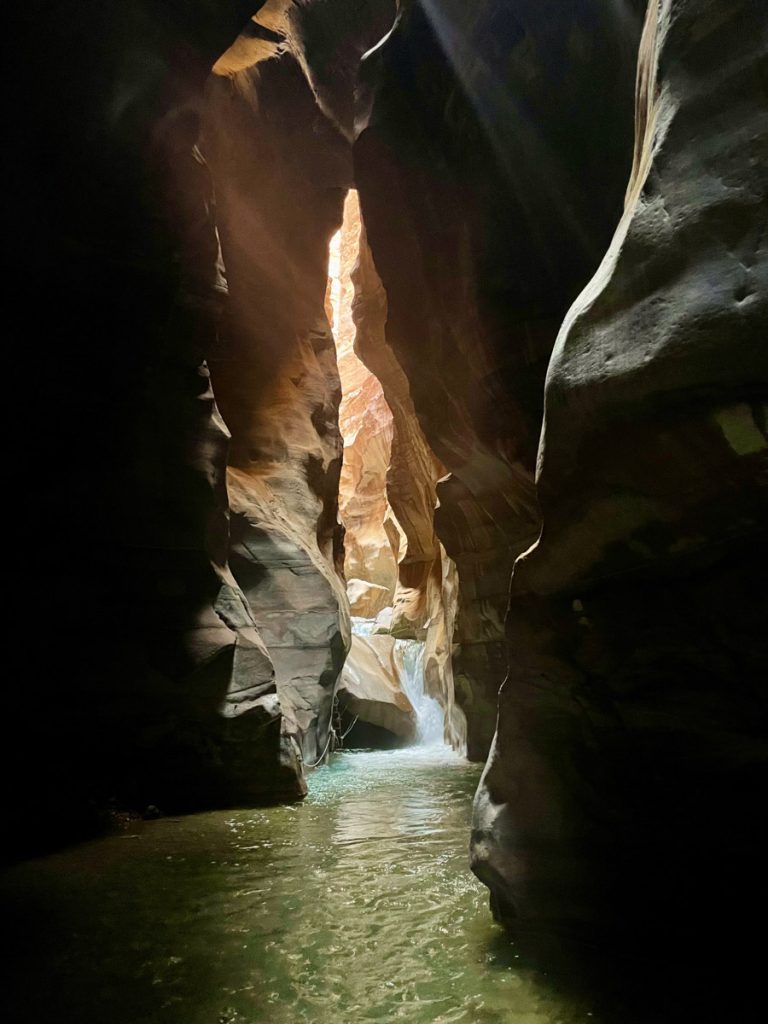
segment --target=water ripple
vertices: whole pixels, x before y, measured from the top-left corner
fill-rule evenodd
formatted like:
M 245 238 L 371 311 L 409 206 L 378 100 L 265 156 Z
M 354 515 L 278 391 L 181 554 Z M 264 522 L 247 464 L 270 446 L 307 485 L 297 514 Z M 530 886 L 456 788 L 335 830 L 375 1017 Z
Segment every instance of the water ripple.
M 441 747 L 382 753 L 343 753 L 312 775 L 309 797 L 302 806 L 199 815 L 142 824 L 131 844 L 114 837 L 13 869 L 2 885 L 28 913 L 36 899 L 44 910 L 27 959 L 20 955 L 9 1018 L 22 1024 L 51 1020 L 51 993 L 56 993 L 57 1022 L 85 1024 L 261 1024 L 403 1022 L 410 1024 L 579 1024 L 589 1019 L 583 1009 L 563 1003 L 540 979 L 515 967 L 514 952 L 490 920 L 485 890 L 468 871 L 467 845 L 471 799 L 480 771 Z

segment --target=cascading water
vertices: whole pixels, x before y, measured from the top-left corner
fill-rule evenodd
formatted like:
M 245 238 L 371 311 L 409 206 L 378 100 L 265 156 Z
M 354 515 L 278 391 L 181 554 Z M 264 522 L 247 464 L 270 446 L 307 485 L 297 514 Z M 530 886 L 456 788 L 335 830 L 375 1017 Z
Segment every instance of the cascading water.
M 396 655 L 402 667 L 401 676 L 402 687 L 414 708 L 417 718 L 417 744 L 423 746 L 444 745 L 444 712 L 438 701 L 425 693 L 425 643 L 412 640 L 396 640 L 395 645 Z
M 351 616 L 351 632 L 356 635 L 368 637 L 374 635 L 378 626 L 376 619 L 368 619 L 355 616 Z
M 395 656 L 402 688 L 414 708 L 417 720 L 416 746 L 445 746 L 444 731 L 444 712 L 439 702 L 425 693 L 425 643 L 413 640 L 395 640 Z M 376 620 L 352 616 L 352 632 L 357 635 L 368 637 L 375 635 L 378 627 Z

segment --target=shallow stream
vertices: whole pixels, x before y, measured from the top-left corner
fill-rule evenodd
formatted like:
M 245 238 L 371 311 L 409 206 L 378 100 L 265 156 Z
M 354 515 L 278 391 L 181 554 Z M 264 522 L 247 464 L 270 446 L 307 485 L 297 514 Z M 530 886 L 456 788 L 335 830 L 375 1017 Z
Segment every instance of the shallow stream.
M 204 814 L 131 825 L 126 832 L 18 866 L 5 874 L 0 890 L 5 903 L 5 922 L 12 925 L 8 1021 L 30 1024 L 329 1024 L 404 1021 L 414 1024 L 556 1024 L 586 1023 L 590 1018 L 549 990 L 546 980 L 525 969 L 487 910 L 487 892 L 469 872 L 467 849 L 472 796 L 481 769 L 436 745 L 389 752 L 342 752 L 311 776 L 309 797 L 302 805 Z

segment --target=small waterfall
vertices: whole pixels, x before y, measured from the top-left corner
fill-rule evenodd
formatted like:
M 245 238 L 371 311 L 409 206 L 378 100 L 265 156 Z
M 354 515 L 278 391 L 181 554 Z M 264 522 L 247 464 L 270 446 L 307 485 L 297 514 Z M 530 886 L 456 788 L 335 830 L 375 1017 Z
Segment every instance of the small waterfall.
M 444 712 L 438 701 L 425 693 L 425 677 L 424 673 L 425 643 L 413 640 L 395 640 L 395 648 L 402 666 L 401 682 L 404 690 L 414 708 L 417 718 L 417 745 L 422 746 L 444 746 Z
M 378 625 L 376 619 L 368 619 L 355 616 L 351 616 L 351 632 L 356 635 L 369 637 L 374 635 Z
M 417 720 L 417 746 L 430 747 L 436 746 L 447 747 L 444 737 L 444 712 L 439 702 L 425 693 L 425 675 L 424 671 L 425 651 L 425 643 L 413 640 L 403 640 L 396 639 L 394 643 L 395 659 L 399 672 L 402 688 L 413 706 Z M 351 621 L 352 633 L 364 637 L 374 637 L 379 626 L 376 620 L 353 616 Z

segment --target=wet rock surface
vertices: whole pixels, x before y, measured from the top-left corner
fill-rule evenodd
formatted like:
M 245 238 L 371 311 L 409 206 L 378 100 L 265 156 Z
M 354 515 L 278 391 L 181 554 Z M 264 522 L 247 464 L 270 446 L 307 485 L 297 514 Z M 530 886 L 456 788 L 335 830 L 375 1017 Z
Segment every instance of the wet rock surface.
M 396 656 L 394 637 L 381 635 L 365 636 L 353 635 L 351 648 L 343 669 L 337 693 L 341 707 L 362 722 L 376 726 L 405 740 L 414 740 L 416 736 L 416 718 L 413 706 L 403 690 L 401 679 L 401 663 Z M 345 727 L 352 730 L 351 723 Z

